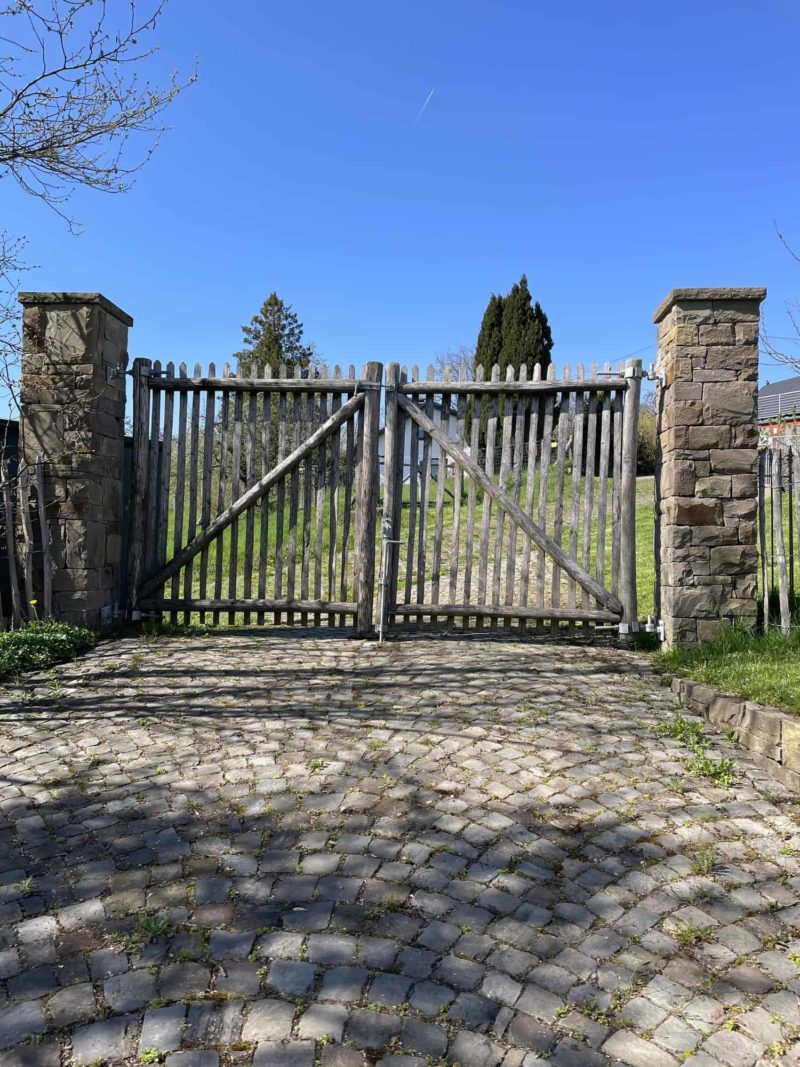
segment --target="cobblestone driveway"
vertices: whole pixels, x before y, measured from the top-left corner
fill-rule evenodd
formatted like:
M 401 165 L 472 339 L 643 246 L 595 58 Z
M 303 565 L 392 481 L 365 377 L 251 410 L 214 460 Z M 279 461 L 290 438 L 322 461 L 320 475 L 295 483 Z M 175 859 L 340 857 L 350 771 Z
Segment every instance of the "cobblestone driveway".
M 686 771 L 687 748 L 655 731 L 674 717 L 672 698 L 639 657 L 596 647 L 419 638 L 378 647 L 339 638 L 225 634 L 115 642 L 39 681 L 25 701 L 6 693 L 0 724 L 0 1063 L 17 1067 L 165 1062 L 171 1067 L 250 1063 L 265 1067 L 407 1067 L 451 1061 L 467 1067 L 620 1064 L 648 1067 L 800 1063 L 800 829 L 792 799 L 737 751 L 740 778 L 727 790 Z

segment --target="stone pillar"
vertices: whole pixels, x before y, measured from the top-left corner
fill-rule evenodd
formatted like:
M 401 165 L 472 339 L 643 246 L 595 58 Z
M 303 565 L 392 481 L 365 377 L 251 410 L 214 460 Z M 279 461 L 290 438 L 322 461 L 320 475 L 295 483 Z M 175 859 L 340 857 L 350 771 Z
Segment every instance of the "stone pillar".
M 98 293 L 21 293 L 18 298 L 23 307 L 23 344 L 21 389 L 20 455 L 31 466 L 39 456 L 44 460 L 46 498 L 53 545 L 53 609 L 55 618 L 93 627 L 111 620 L 121 595 L 124 426 L 128 329 L 134 320 Z
M 665 645 L 692 644 L 714 639 L 724 621 L 737 619 L 752 627 L 756 619 L 758 550 L 757 545 L 757 399 L 759 311 L 767 290 L 760 288 L 697 288 L 673 290 L 656 311 L 654 321 L 658 327 L 658 448 L 655 503 L 656 609 L 665 626 Z

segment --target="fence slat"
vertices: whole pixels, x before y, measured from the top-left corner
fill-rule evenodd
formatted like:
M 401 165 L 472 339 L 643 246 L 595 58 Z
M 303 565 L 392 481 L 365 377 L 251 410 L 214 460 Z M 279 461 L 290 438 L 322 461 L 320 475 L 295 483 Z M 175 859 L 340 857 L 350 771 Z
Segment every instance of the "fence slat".
M 447 475 L 447 458 L 439 448 L 436 483 L 435 521 L 432 565 L 431 602 L 436 604 L 439 600 L 440 576 L 442 561 L 442 546 L 445 494 Z M 450 424 L 450 394 L 444 391 L 441 397 L 440 426 L 444 432 L 449 434 Z M 449 382 L 450 376 L 448 369 L 442 377 Z
M 43 608 L 43 617 L 49 619 L 52 615 L 52 573 L 51 540 L 45 493 L 44 466 L 41 458 L 36 459 L 36 476 L 37 502 L 42 550 Z M 2 621 L 2 611 L 0 607 L 0 621 Z
M 155 566 L 159 567 L 166 561 L 169 515 L 172 449 L 172 433 L 174 393 L 166 390 L 163 401 L 163 428 L 160 459 L 158 524 Z M 174 364 L 170 361 L 165 368 L 170 377 L 174 376 Z
M 772 449 L 771 458 L 772 486 L 771 491 L 774 506 L 773 517 L 773 526 L 775 535 L 778 577 L 778 589 L 780 612 L 780 626 L 783 634 L 789 634 L 790 623 L 789 588 L 783 525 L 783 464 L 782 460 L 783 452 L 782 448 Z
M 173 537 L 172 543 L 174 555 L 182 546 L 184 511 L 187 407 L 188 393 L 180 392 L 178 400 L 178 418 L 176 452 L 175 495 L 173 513 Z M 180 579 L 178 573 L 172 578 L 171 595 L 173 599 L 178 598 Z M 180 363 L 179 368 L 179 376 L 185 377 L 187 373 L 186 363 Z M 173 612 L 170 620 L 173 624 L 177 623 L 177 612 Z M 201 587 L 201 596 L 205 594 Z
M 590 572 L 591 559 L 594 492 L 596 462 L 598 393 L 589 393 L 588 408 L 586 450 L 583 527 L 582 564 L 585 571 Z M 585 610 L 589 608 L 589 593 L 583 589 L 582 604 Z M 592 377 L 596 377 L 596 367 L 593 363 L 589 372 Z
M 283 596 L 283 579 L 286 560 L 286 550 L 284 542 L 285 507 L 286 485 L 285 479 L 281 479 L 276 485 L 276 523 L 275 548 L 274 600 L 280 601 Z M 277 459 L 279 465 L 286 456 L 287 440 L 286 426 L 287 406 L 287 394 L 282 392 L 278 394 L 278 426 Z M 286 368 L 282 363 L 277 370 L 278 379 L 283 379 L 286 375 Z M 274 614 L 274 624 L 279 625 L 282 619 L 280 612 Z
M 464 585 L 464 599 L 466 603 L 470 602 L 475 539 L 476 505 L 477 486 L 474 479 L 467 477 L 467 520 L 465 544 Z M 481 405 L 473 403 L 469 411 L 471 425 L 470 446 L 470 455 L 477 464 L 479 460 L 480 426 L 481 422 Z M 483 383 L 485 375 L 484 366 L 479 366 L 476 370 L 476 383 Z M 466 630 L 469 626 L 469 616 L 464 616 L 462 625 Z M 417 424 L 412 424 L 415 432 Z
M 355 473 L 356 449 L 356 424 L 353 419 L 348 419 L 346 426 L 344 492 L 343 523 L 341 554 L 340 601 L 347 601 L 350 588 L 350 577 L 348 569 L 349 561 L 349 549 Z M 355 376 L 354 366 L 350 365 L 349 372 L 351 378 Z M 340 626 L 344 626 L 346 619 L 340 614 Z
M 766 534 L 766 483 L 768 472 L 771 476 L 770 452 L 765 449 L 758 452 L 758 467 L 759 471 L 758 484 L 758 521 L 760 548 L 761 576 L 763 607 L 763 629 L 767 633 L 770 623 L 769 603 L 770 585 L 768 575 L 768 548 Z
M 298 523 L 299 517 L 301 465 L 297 465 L 293 468 L 290 478 L 289 534 L 288 547 L 287 599 L 291 600 L 295 599 L 298 538 Z M 301 396 L 299 392 L 293 394 L 293 449 L 296 449 L 302 437 L 301 412 Z M 296 379 L 301 379 L 302 370 L 299 364 L 295 366 L 294 375 Z M 294 613 L 290 611 L 287 615 L 287 625 L 294 625 Z
M 138 609 L 138 593 L 146 563 L 145 542 L 148 523 L 147 510 L 149 497 L 148 486 L 148 436 L 150 421 L 150 400 L 149 377 L 151 366 L 150 360 L 136 358 L 133 365 L 133 451 L 131 475 L 131 522 L 128 553 L 128 607 L 131 614 Z
M 514 415 L 512 477 L 511 495 L 515 503 L 519 504 L 521 497 L 522 475 L 525 429 L 527 417 L 533 395 L 517 394 L 514 398 Z M 506 561 L 505 592 L 505 605 L 511 605 L 514 600 L 516 581 L 516 549 L 518 529 L 516 523 L 510 520 L 509 525 Z M 523 384 L 527 382 L 527 367 L 523 364 L 519 369 L 519 381 Z M 513 622 L 509 617 L 504 620 L 504 628 L 510 628 Z
M 259 521 L 258 599 L 264 600 L 266 596 L 267 574 L 267 561 L 269 541 L 269 510 L 270 492 L 269 490 L 259 504 Z M 270 458 L 272 394 L 265 391 L 262 395 L 261 416 L 261 461 L 260 470 L 262 479 L 269 469 Z M 265 621 L 264 611 L 258 611 L 257 623 L 262 626 Z M 268 364 L 264 369 L 265 378 L 272 378 L 272 368 Z
M 325 513 L 326 484 L 328 477 L 327 439 L 319 447 L 317 462 L 317 478 L 315 512 L 314 580 L 314 599 L 320 602 L 322 591 L 322 574 L 324 523 Z M 319 396 L 319 407 L 317 419 L 318 425 L 326 421 L 329 415 L 329 394 L 322 392 Z M 318 628 L 321 624 L 321 617 L 320 613 L 315 613 L 314 623 Z M 328 378 L 327 367 L 322 368 L 324 378 Z
M 146 570 L 151 573 L 156 568 L 159 494 L 158 489 L 161 409 L 161 392 L 155 392 L 151 397 L 151 419 L 149 443 L 148 474 L 147 484 L 148 488 L 148 497 L 146 505 L 147 522 L 146 549 Z M 152 372 L 156 377 L 161 371 L 161 361 L 155 361 Z
M 246 454 L 245 459 L 245 478 L 248 486 L 252 484 L 255 479 L 256 445 L 257 395 L 251 392 L 248 397 Z M 254 527 L 255 519 L 255 508 L 249 508 L 246 513 L 245 522 L 244 575 L 243 595 L 245 600 L 252 599 L 252 590 L 254 562 L 253 557 L 255 531 Z M 245 612 L 243 616 L 243 623 L 246 627 L 251 621 L 251 616 L 249 612 Z
M 20 591 L 18 578 L 13 505 L 8 467 L 4 466 L 2 474 L 3 478 L 3 489 L 2 494 L 4 510 L 6 543 L 7 549 L 9 578 L 12 606 L 12 624 L 14 628 L 20 628 L 22 620 Z
M 552 444 L 555 394 L 550 392 L 546 395 L 543 425 L 543 433 L 541 443 L 540 474 L 538 502 L 538 524 L 542 530 L 547 530 L 547 501 L 549 486 L 549 475 L 552 453 Z M 546 556 L 543 548 L 539 547 L 537 558 L 537 591 L 536 607 L 545 606 L 546 579 Z M 555 366 L 551 363 L 548 368 L 548 381 L 555 381 Z M 543 625 L 537 623 L 537 632 L 543 631 Z
M 461 536 L 461 519 L 463 484 L 463 473 L 457 463 L 454 467 L 453 506 L 453 522 L 451 540 L 451 549 L 449 579 L 449 599 L 451 603 L 455 601 L 457 581 L 459 570 L 459 560 Z M 465 443 L 466 435 L 466 421 L 467 399 L 466 394 L 460 393 L 457 397 L 457 435 L 459 442 Z M 466 369 L 462 363 L 459 372 L 459 380 L 464 381 L 466 377 Z
M 499 483 L 504 492 L 508 491 L 508 481 L 511 469 L 512 453 L 512 435 L 514 423 L 514 411 L 518 398 L 515 394 L 501 397 L 502 413 L 501 456 L 499 476 Z M 501 510 L 496 514 L 494 554 L 492 573 L 492 604 L 500 605 L 500 591 L 505 520 L 505 513 Z M 515 382 L 515 367 L 509 366 L 506 370 L 506 382 Z
M 572 425 L 572 414 L 571 409 L 572 393 L 560 393 L 556 463 L 553 539 L 560 547 L 562 543 L 564 491 L 566 458 Z M 554 607 L 560 606 L 561 583 L 561 569 L 554 559 L 551 574 L 551 601 Z M 566 366 L 562 375 L 563 381 L 569 381 L 571 377 L 571 368 Z
M 416 541 L 416 520 L 418 484 L 419 434 L 418 426 L 409 420 L 407 429 L 410 436 L 409 510 L 407 553 L 406 558 L 405 593 L 405 603 L 410 602 L 412 595 L 412 589 Z M 418 378 L 418 366 L 413 366 L 411 372 L 412 382 L 416 382 Z M 407 418 L 403 413 L 402 418 Z
M 18 494 L 20 523 L 24 545 L 23 560 L 23 574 L 25 593 L 25 615 L 29 618 L 36 618 L 35 605 L 31 602 L 35 599 L 33 581 L 33 557 L 34 545 L 32 524 L 30 512 L 30 475 L 27 466 L 22 466 L 18 473 Z
M 422 462 L 420 473 L 420 494 L 417 565 L 417 600 L 423 603 L 426 599 L 425 594 L 428 544 L 428 521 L 429 515 L 432 454 L 432 439 L 426 433 L 423 437 Z M 434 395 L 431 391 L 425 398 L 425 414 L 432 420 L 435 414 Z M 429 367 L 427 373 L 428 381 L 432 380 L 434 376 L 433 368 Z
M 611 443 L 611 392 L 604 394 L 601 415 L 600 461 L 598 495 L 597 543 L 596 564 L 596 579 L 602 585 L 605 579 L 606 549 L 606 534 L 608 505 L 607 492 Z M 605 363 L 605 370 L 610 373 L 610 363 Z
M 204 425 L 203 432 L 203 472 L 200 509 L 200 524 L 202 529 L 206 529 L 211 520 L 215 425 L 216 411 L 216 393 L 210 388 L 205 395 Z M 206 598 L 209 557 L 209 546 L 201 552 L 199 566 L 199 595 L 201 599 Z M 200 612 L 200 624 L 205 622 L 205 613 Z M 181 521 L 182 523 L 183 491 L 181 487 Z M 210 363 L 209 372 L 214 372 L 216 366 Z M 173 585 L 173 596 L 177 594 L 177 588 Z M 185 394 L 181 394 L 182 402 Z M 182 474 L 178 477 L 182 481 Z
M 481 536 L 479 550 L 478 597 L 479 603 L 485 603 L 488 589 L 488 559 L 492 506 L 492 497 L 484 491 L 481 521 Z M 491 394 L 488 399 L 485 445 L 485 473 L 490 480 L 494 480 L 495 460 L 494 456 L 499 407 L 497 394 Z M 500 377 L 500 368 L 498 364 L 494 364 L 491 371 L 491 380 L 496 383 Z M 479 620 L 479 627 L 484 624 Z
M 573 448 L 571 484 L 571 507 L 568 551 L 572 559 L 578 559 L 578 548 L 580 513 L 580 503 L 583 469 L 583 455 L 585 412 L 585 395 L 579 392 L 574 395 Z M 573 578 L 567 578 L 567 606 L 573 609 L 576 605 L 576 584 Z M 584 364 L 578 364 L 576 372 L 577 381 L 582 381 L 584 377 Z M 569 634 L 574 635 L 576 631 L 575 623 L 570 622 Z
M 329 534 L 328 557 L 328 600 L 334 600 L 336 596 L 337 570 L 337 543 L 339 519 L 339 482 L 341 443 L 341 427 L 331 439 L 331 481 L 329 495 Z M 335 414 L 341 406 L 341 394 L 334 391 L 331 395 L 331 415 Z M 331 628 L 336 625 L 336 616 L 331 611 L 328 615 L 328 624 Z M 339 378 L 342 373 L 338 364 L 334 369 L 334 378 Z
M 524 509 L 526 514 L 533 519 L 539 420 L 542 403 L 541 395 L 531 394 L 530 399 L 525 500 Z M 531 556 L 531 541 L 524 537 L 521 568 L 519 601 L 522 606 L 527 606 L 529 602 L 529 591 Z M 533 369 L 533 381 L 538 382 L 541 378 L 541 365 L 537 363 Z M 527 624 L 523 618 L 520 624 L 522 630 L 526 630 Z
M 612 485 L 612 528 L 611 589 L 615 596 L 619 597 L 620 577 L 621 539 L 622 534 L 621 523 L 622 440 L 623 434 L 623 398 L 620 392 L 616 390 L 613 401 L 613 432 L 612 455 L 613 480 Z
M 220 426 L 220 464 L 218 480 L 217 507 L 217 514 L 223 513 L 226 505 L 227 489 L 227 478 L 229 439 L 229 422 L 230 394 L 223 391 L 220 400 L 221 411 Z M 215 574 L 214 599 L 219 601 L 222 597 L 224 550 L 224 531 L 215 540 Z M 212 617 L 213 625 L 219 625 L 219 611 L 215 610 Z M 228 377 L 230 367 L 226 364 L 223 368 L 223 377 Z

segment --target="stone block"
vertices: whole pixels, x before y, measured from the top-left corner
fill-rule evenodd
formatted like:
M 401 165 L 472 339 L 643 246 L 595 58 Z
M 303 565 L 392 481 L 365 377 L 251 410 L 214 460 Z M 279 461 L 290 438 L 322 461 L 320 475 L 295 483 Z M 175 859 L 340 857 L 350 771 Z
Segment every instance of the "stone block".
M 722 523 L 722 509 L 719 501 L 707 500 L 698 500 L 693 497 L 674 497 L 663 502 L 662 513 L 663 518 L 667 523 L 684 526 L 710 526 Z
M 731 443 L 731 427 L 724 425 L 705 425 L 689 428 L 686 437 L 686 448 L 699 451 L 725 448 Z
M 699 327 L 698 339 L 700 344 L 707 345 L 725 345 L 732 344 L 735 339 L 734 329 L 732 324 L 721 324 L 718 319 L 714 324 L 707 324 Z
M 701 400 L 683 401 L 677 400 L 666 405 L 661 417 L 661 428 L 666 430 L 674 426 L 689 426 L 702 424 L 704 420 L 704 404 Z
M 759 339 L 759 329 L 757 320 L 750 322 L 737 322 L 735 326 L 735 338 L 738 345 L 750 345 L 757 346 Z
M 800 773 L 800 722 L 787 718 L 782 721 L 782 731 L 781 740 L 783 763 L 789 770 Z
M 671 341 L 677 345 L 686 345 L 693 346 L 705 343 L 700 341 L 698 331 L 701 328 L 696 325 L 688 323 L 681 323 L 674 326 L 672 330 L 668 336 Z
M 731 476 L 731 494 L 734 498 L 753 499 L 757 498 L 758 488 L 758 476 L 755 474 L 736 474 Z
M 698 619 L 696 627 L 696 643 L 705 643 L 713 641 L 719 637 L 723 624 L 721 619 L 717 618 L 715 619 Z
M 736 381 L 742 382 L 753 382 L 757 379 L 758 361 L 757 347 L 733 344 L 731 345 L 716 345 L 708 347 L 705 363 L 705 370 L 729 370 L 734 372 Z
M 707 618 L 715 618 L 718 614 L 721 601 L 721 595 L 719 587 L 715 585 L 693 588 L 682 585 L 675 587 L 665 587 L 662 592 L 662 609 L 672 615 L 680 617 L 691 617 L 696 619 Z
M 711 448 L 710 453 L 710 460 L 713 472 L 723 474 L 756 474 L 758 465 L 758 454 L 756 448 L 743 448 L 715 449 Z
M 729 383 L 707 383 L 703 385 L 702 421 L 707 424 L 718 424 L 723 422 L 730 426 L 754 421 L 756 410 L 756 392 L 755 383 L 741 382 L 731 382 Z
M 726 498 L 730 496 L 731 492 L 731 477 L 717 475 L 708 477 L 698 478 L 695 485 L 695 494 L 701 498 Z
M 695 476 L 694 465 L 690 462 L 679 461 L 666 464 L 662 469 L 660 481 L 660 491 L 662 498 L 674 496 L 687 497 L 692 496 L 695 491 Z

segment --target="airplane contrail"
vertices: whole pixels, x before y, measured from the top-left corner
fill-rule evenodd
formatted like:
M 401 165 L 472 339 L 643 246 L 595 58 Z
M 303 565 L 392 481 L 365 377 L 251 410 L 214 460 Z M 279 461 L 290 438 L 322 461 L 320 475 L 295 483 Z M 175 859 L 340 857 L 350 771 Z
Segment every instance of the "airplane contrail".
M 414 125 L 415 125 L 419 122 L 426 110 L 435 92 L 435 88 L 431 89 L 422 106 L 415 120 Z

